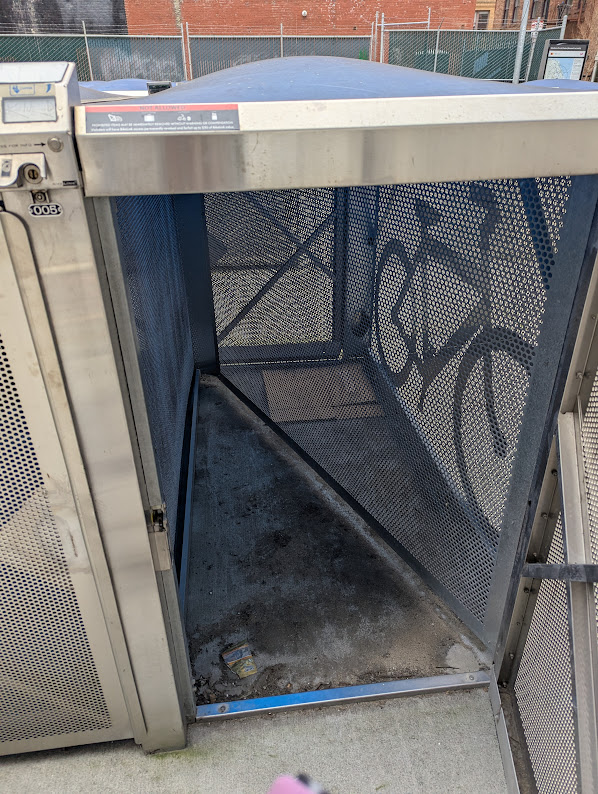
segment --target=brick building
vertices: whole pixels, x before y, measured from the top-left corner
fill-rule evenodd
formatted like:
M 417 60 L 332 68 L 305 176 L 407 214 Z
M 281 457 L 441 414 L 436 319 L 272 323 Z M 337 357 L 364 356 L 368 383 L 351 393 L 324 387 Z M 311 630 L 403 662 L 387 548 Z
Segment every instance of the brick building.
M 304 0 L 183 0 L 124 0 L 129 30 L 151 33 L 152 29 L 163 32 L 167 26 L 174 31 L 182 23 L 188 23 L 191 32 L 200 34 L 272 34 L 280 30 L 281 22 L 285 33 L 291 35 L 338 34 L 356 32 L 369 35 L 376 12 L 384 12 L 386 21 L 412 23 L 427 20 L 429 7 L 431 27 L 456 28 L 473 28 L 476 0 L 410 0 L 406 2 L 382 0 L 320 0 L 316 3 Z
M 588 39 L 590 43 L 583 78 L 588 80 L 592 73 L 595 57 L 598 51 L 598 2 L 594 0 L 573 0 L 569 3 L 565 3 L 561 0 L 535 0 L 531 3 L 530 14 L 530 24 L 539 17 L 547 26 L 561 26 L 564 14 L 568 15 L 565 38 L 576 39 Z M 523 5 L 523 0 L 497 0 L 494 9 L 494 18 L 492 28 L 518 28 L 520 24 Z M 486 0 L 479 0 L 476 9 L 482 4 Z
M 494 11 L 494 22 L 493 27 L 497 29 L 508 29 L 519 28 L 523 6 L 523 0 L 497 0 Z M 530 7 L 530 23 L 539 18 L 551 26 L 560 24 L 563 15 L 569 6 L 561 0 L 532 0 Z M 578 0 L 573 0 L 576 4 Z
M 569 10 L 566 32 L 566 38 L 587 39 L 590 41 L 588 53 L 588 58 L 585 65 L 584 72 L 584 77 L 589 79 L 592 73 L 594 63 L 594 59 L 598 51 L 598 4 L 593 0 L 575 0 Z

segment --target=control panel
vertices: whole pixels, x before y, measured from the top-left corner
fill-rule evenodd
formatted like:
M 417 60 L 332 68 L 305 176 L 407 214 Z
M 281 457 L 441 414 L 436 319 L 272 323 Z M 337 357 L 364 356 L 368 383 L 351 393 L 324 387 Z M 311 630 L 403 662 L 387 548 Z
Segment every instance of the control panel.
M 73 106 L 79 103 L 79 88 L 74 65 L 66 62 L 0 63 L 0 190 L 31 190 L 34 203 L 49 204 L 47 190 L 79 186 L 80 179 L 73 139 Z

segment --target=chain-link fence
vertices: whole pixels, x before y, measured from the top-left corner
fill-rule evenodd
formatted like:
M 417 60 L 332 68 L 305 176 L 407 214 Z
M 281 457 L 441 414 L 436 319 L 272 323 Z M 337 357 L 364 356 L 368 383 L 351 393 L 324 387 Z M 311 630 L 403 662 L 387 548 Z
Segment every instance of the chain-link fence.
M 189 36 L 189 48 L 192 74 L 195 78 L 237 65 L 281 57 L 281 38 L 277 36 Z
M 38 35 L 0 34 L 0 62 L 54 61 L 65 61 L 76 62 L 79 80 L 91 80 L 91 75 L 84 35 Z
M 441 73 L 480 79 L 511 81 L 514 75 L 519 32 L 511 30 L 496 30 L 476 31 L 475 30 L 390 30 L 382 33 L 381 60 L 392 64 Z M 559 38 L 560 28 L 551 28 L 535 33 L 528 31 L 525 35 L 520 79 L 537 80 L 545 40 L 552 38 Z
M 103 36 L 88 35 L 87 39 L 89 50 L 89 62 L 94 80 L 112 80 L 122 78 L 139 78 L 151 80 L 164 80 L 181 81 L 186 79 L 185 68 L 184 43 L 181 36 Z
M 203 36 L 186 34 L 168 35 L 0 34 L 0 61 L 41 61 L 64 60 L 76 62 L 80 80 L 111 80 L 126 78 L 179 81 L 197 77 L 237 65 L 268 59 L 303 55 L 334 56 L 368 60 L 381 60 L 387 63 L 435 72 L 491 80 L 512 80 L 515 67 L 518 31 L 481 31 L 414 29 L 381 30 L 381 41 L 377 35 L 294 36 L 290 35 Z M 559 37 L 559 28 L 550 28 L 536 33 L 526 32 L 520 80 L 537 80 L 545 40 Z
M 296 56 L 332 56 L 352 58 L 370 60 L 371 39 L 369 36 L 289 36 L 285 35 L 273 36 L 192 36 L 189 39 L 192 75 L 196 77 L 234 66 L 272 58 Z

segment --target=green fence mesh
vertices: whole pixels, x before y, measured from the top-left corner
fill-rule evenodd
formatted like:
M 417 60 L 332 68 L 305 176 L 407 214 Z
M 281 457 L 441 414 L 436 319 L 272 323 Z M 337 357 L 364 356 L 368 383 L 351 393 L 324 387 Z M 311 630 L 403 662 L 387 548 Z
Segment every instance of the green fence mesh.
M 518 31 L 419 30 L 388 31 L 384 44 L 387 63 L 441 73 L 480 79 L 508 81 L 513 79 L 516 58 Z M 520 80 L 537 78 L 545 40 L 558 36 L 559 28 L 540 31 L 534 46 L 532 32 L 527 32 L 525 37 Z
M 38 35 L 0 34 L 0 61 L 45 61 L 62 60 L 75 62 L 80 80 L 112 80 L 122 78 L 181 81 L 185 79 L 185 57 L 182 52 L 187 41 L 178 36 L 159 36 L 89 35 L 86 40 L 83 35 Z M 518 31 L 505 31 L 425 30 L 392 30 L 384 33 L 383 60 L 391 64 L 447 74 L 490 80 L 512 80 L 516 57 Z M 238 64 L 281 56 L 281 40 L 279 36 L 189 36 L 188 49 L 194 78 Z M 284 36 L 282 40 L 283 55 L 326 55 L 370 59 L 370 38 L 361 36 Z M 520 79 L 537 80 L 545 41 L 560 36 L 558 27 L 539 31 L 534 41 L 534 34 L 526 32 Z
M 85 44 L 84 35 L 22 35 L 6 34 L 0 36 L 0 61 L 4 62 L 41 61 L 63 61 L 76 62 L 79 80 L 90 80 L 91 78 Z

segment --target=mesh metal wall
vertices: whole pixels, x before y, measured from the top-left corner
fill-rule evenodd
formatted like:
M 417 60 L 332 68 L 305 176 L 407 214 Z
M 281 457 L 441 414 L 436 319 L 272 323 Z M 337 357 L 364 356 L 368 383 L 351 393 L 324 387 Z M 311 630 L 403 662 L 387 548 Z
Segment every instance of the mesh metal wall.
M 540 585 L 538 596 L 515 685 L 515 692 L 539 794 L 577 794 L 578 789 L 570 639 L 568 613 L 567 586 L 565 581 L 545 580 Z M 565 563 L 561 521 L 559 517 L 547 562 L 552 564 Z
M 6 352 L 0 338 L 0 569 L 0 622 L 2 641 L 0 645 L 0 743 L 111 728 L 111 719 L 97 672 L 55 517 L 49 504 L 42 475 Z
M 172 196 L 149 196 L 145 197 L 119 197 L 114 202 L 116 223 L 120 240 L 121 259 L 128 288 L 137 337 L 138 355 L 159 478 L 170 526 L 172 542 L 176 532 L 180 472 L 187 406 L 194 369 L 194 363 L 187 307 L 187 300 L 177 241 L 176 223 Z
M 484 623 L 499 541 L 512 488 L 514 467 L 546 310 L 557 302 L 567 272 L 558 266 L 559 239 L 571 183 L 566 177 L 533 180 L 212 195 L 205 198 L 222 373 L 277 423 L 402 545 L 403 549 L 480 623 Z M 557 347 L 543 354 L 543 363 L 560 354 Z

